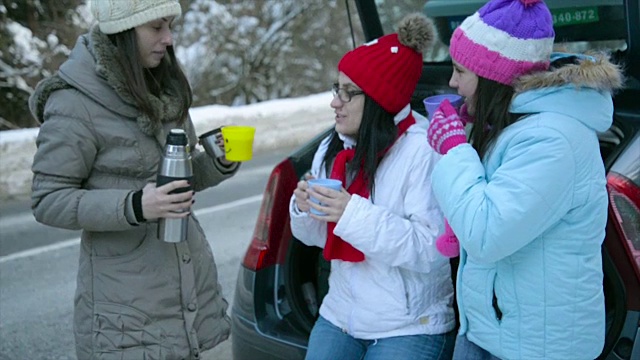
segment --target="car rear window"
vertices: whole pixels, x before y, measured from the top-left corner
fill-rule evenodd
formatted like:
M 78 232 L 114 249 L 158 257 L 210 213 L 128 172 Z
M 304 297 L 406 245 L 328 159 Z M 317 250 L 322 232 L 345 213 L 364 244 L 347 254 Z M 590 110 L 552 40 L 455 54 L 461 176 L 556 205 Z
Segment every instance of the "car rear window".
M 550 9 L 553 17 L 555 33 L 556 51 L 573 52 L 583 52 L 591 50 L 613 52 L 627 50 L 627 37 L 625 13 L 623 0 L 548 0 L 544 1 Z M 463 21 L 465 17 L 472 14 L 488 1 L 480 0 L 376 0 L 379 16 L 385 33 L 390 33 L 394 31 L 397 24 L 406 14 L 414 12 L 422 12 L 433 19 L 438 33 L 437 41 L 433 48 L 424 53 L 424 61 L 429 62 L 446 62 L 450 60 L 448 48 L 449 40 L 454 29 Z

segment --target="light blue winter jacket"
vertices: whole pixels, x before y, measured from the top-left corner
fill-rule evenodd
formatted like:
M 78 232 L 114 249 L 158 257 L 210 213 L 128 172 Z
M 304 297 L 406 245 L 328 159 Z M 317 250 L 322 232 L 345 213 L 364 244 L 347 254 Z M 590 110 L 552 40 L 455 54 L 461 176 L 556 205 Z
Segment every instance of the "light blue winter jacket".
M 600 57 L 525 77 L 519 84 L 510 112 L 529 114 L 504 130 L 482 162 L 471 145 L 465 144 L 452 149 L 435 167 L 432 178 L 434 193 L 462 246 L 457 282 L 457 296 L 461 319 L 460 334 L 502 359 L 595 359 L 602 350 L 605 332 L 604 298 L 602 284 L 601 245 L 604 238 L 607 215 L 607 199 L 605 171 L 599 151 L 597 133 L 607 130 L 612 122 L 613 106 L 610 92 L 621 85 L 621 73 L 606 58 Z M 501 317 L 493 304 L 494 294 Z

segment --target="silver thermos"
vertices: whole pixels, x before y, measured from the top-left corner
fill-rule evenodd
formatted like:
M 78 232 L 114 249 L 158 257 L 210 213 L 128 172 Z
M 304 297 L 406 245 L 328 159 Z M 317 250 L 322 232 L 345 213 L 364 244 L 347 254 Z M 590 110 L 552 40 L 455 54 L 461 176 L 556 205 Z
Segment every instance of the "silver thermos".
M 164 149 L 163 155 L 159 166 L 156 186 L 158 187 L 173 181 L 180 180 L 188 180 L 191 185 L 192 183 L 193 172 L 189 145 L 185 131 L 181 129 L 172 129 L 168 135 Z M 187 233 L 189 216 L 178 219 L 161 218 L 159 221 L 158 236 L 162 241 L 173 243 L 184 241 L 187 239 Z M 192 185 L 175 190 L 171 193 L 178 193 L 192 191 Z M 186 212 L 191 210 L 187 208 L 180 211 Z

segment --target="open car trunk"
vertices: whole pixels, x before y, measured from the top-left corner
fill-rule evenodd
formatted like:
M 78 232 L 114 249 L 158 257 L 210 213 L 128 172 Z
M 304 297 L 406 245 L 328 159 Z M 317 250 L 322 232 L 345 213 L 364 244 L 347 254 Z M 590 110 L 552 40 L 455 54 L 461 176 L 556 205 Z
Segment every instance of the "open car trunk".
M 602 247 L 606 317 L 606 337 L 601 359 L 631 359 L 634 338 L 638 320 L 634 318 L 640 310 L 640 296 L 637 282 L 630 282 L 636 279 L 628 262 L 619 261 L 625 254 L 610 210 L 605 240 Z M 328 288 L 330 264 L 323 258 L 321 248 L 307 246 L 294 238 L 289 243 L 283 270 L 283 283 L 285 296 L 291 311 L 288 315 L 290 323 L 301 331 L 309 334 L 317 317 L 317 311 Z M 621 47 L 611 53 L 614 62 L 622 63 L 627 68 L 627 74 L 637 79 L 638 65 L 624 63 L 630 59 L 636 59 L 640 48 L 635 37 L 629 38 L 628 34 L 637 34 L 639 25 L 636 20 L 625 19 L 625 14 L 638 14 L 638 3 L 624 1 L 624 7 L 619 3 L 600 7 L 600 20 L 597 27 L 592 24 L 558 26 L 556 35 L 564 39 L 575 41 L 626 39 L 627 48 Z M 638 83 L 615 95 L 615 111 L 613 126 L 599 136 L 602 157 L 607 173 L 621 153 L 630 143 L 640 130 L 640 116 L 637 111 Z M 412 99 L 411 105 L 414 110 L 426 116 L 422 100 L 428 96 L 452 92 L 448 85 L 452 70 L 450 62 L 432 62 L 426 61 L 421 78 Z M 376 0 L 355 0 L 363 27 L 365 42 L 384 35 Z M 467 0 L 466 2 L 432 1 L 423 3 L 431 6 L 428 10 L 430 16 L 435 16 L 437 11 L 449 11 L 444 8 L 465 3 L 469 6 L 469 14 L 479 7 L 479 1 Z M 455 17 L 447 18 L 448 14 L 443 13 L 442 18 L 436 22 L 443 44 L 447 44 Z M 311 166 L 311 157 L 296 164 L 300 176 Z M 454 275 L 457 268 L 457 258 L 452 260 Z M 316 138 L 316 147 L 324 136 Z M 626 30 L 620 23 L 630 24 Z M 310 296 L 309 287 L 313 289 L 311 301 Z M 554 14 L 564 10 L 559 8 Z M 438 9 L 438 2 L 443 7 Z

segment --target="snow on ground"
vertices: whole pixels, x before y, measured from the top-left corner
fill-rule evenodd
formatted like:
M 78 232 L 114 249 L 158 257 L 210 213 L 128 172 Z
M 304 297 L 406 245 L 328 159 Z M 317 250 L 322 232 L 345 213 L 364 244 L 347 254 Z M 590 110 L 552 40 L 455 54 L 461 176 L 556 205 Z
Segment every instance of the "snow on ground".
M 297 98 L 279 99 L 245 106 L 233 107 L 214 105 L 192 108 L 190 112 L 196 129 L 196 134 L 200 134 L 222 125 L 246 125 L 255 127 L 254 152 L 285 147 L 297 146 L 309 140 L 333 124 L 333 111 L 330 107 L 331 96 L 329 92 Z M 30 168 L 36 150 L 35 141 L 39 128 L 0 131 L 0 200 L 29 196 L 32 174 Z

